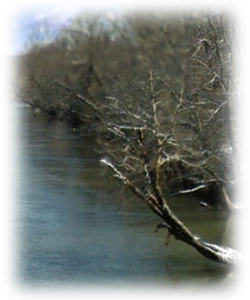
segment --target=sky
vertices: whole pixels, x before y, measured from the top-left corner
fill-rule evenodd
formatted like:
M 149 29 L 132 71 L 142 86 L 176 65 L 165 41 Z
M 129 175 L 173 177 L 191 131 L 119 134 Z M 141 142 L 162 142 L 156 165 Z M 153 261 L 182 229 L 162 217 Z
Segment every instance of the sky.
M 127 6 L 116 1 L 99 1 L 95 0 L 89 1 L 79 1 L 75 0 L 67 1 L 57 1 L 53 0 L 35 1 L 24 0 L 20 3 L 12 0 L 10 1 L 16 4 L 12 5 L 4 5 L 7 9 L 6 14 L 0 20 L 1 37 L 3 35 L 5 42 L 1 50 L 4 54 L 9 55 L 17 54 L 23 51 L 28 34 L 28 30 L 33 22 L 37 22 L 45 18 L 49 18 L 54 21 L 59 21 L 59 18 L 66 18 L 66 16 L 72 16 L 83 10 L 88 10 L 88 11 L 104 9 L 105 10 L 115 10 Z M 129 1 L 125 3 L 129 3 Z
M 40 22 L 44 19 L 48 19 L 52 22 L 61 22 L 65 21 L 67 17 L 72 17 L 82 10 L 88 8 L 89 6 L 84 4 L 80 5 L 74 5 L 69 4 L 65 5 L 48 5 L 47 6 L 43 5 L 39 6 L 29 6 L 24 9 L 20 9 L 13 13 L 11 26 L 12 28 L 11 37 L 11 41 L 7 50 L 7 54 L 17 54 L 25 50 L 25 46 L 28 36 L 29 30 L 33 24 Z
M 28 36 L 29 30 L 33 24 L 40 22 L 45 19 L 49 19 L 53 22 L 66 22 L 66 18 L 71 17 L 77 14 L 80 10 L 80 8 L 74 6 L 69 5 L 65 6 L 61 6 L 45 9 L 37 7 L 29 10 L 29 9 L 16 15 L 15 20 L 13 24 L 13 33 L 12 40 L 9 51 L 10 54 L 17 54 L 23 52 L 25 49 L 26 43 Z
M 135 8 L 142 9 L 148 7 L 147 1 L 127 0 L 123 2 L 115 0 L 103 1 L 98 0 L 86 1 L 70 0 L 72 1 L 42 0 L 44 1 L 39 0 L 33 2 L 29 0 L 24 0 L 20 3 L 16 1 L 10 0 L 16 4 L 12 5 L 6 5 L 7 13 L 2 20 L 0 17 L 1 28 L 7 36 L 5 39 L 8 43 L 4 43 L 4 49 L 2 49 L 3 53 L 9 55 L 14 55 L 23 51 L 28 34 L 28 30 L 32 23 L 36 22 L 44 18 L 50 17 L 53 21 L 57 20 L 59 15 L 63 16 L 70 15 L 72 16 L 84 10 L 90 11 L 97 10 L 114 11 Z M 173 5 L 169 5 L 170 8 Z

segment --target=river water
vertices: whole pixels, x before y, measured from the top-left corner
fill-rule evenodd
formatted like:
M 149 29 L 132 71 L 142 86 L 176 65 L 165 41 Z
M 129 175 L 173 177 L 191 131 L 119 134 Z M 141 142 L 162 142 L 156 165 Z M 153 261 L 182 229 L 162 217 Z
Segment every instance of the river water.
M 221 281 L 229 271 L 228 267 L 209 260 L 203 257 L 195 250 L 181 242 L 172 240 L 167 248 L 164 244 L 167 232 L 163 229 L 156 233 L 154 231 L 159 220 L 147 207 L 132 195 L 123 191 L 121 187 L 110 179 L 108 170 L 99 164 L 99 157 L 94 151 L 94 145 L 91 137 L 78 135 L 63 122 L 48 120 L 42 117 L 34 117 L 29 107 L 17 107 L 15 113 L 19 115 L 18 131 L 21 148 L 19 152 L 19 184 L 17 190 L 17 224 L 18 256 L 17 277 L 22 284 L 41 286 L 73 284 L 82 285 L 106 283 L 118 284 L 129 283 L 166 284 L 191 282 L 207 284 Z M 187 198 L 171 199 L 170 204 L 177 216 L 189 226 L 191 230 L 207 241 L 230 244 L 230 239 L 224 235 L 227 222 L 222 213 L 209 211 L 199 207 L 197 199 Z

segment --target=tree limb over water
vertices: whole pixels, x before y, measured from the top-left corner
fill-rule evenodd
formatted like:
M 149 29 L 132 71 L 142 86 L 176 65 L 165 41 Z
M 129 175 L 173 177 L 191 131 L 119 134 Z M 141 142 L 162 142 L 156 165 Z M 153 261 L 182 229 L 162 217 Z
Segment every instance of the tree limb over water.
M 105 165 L 109 167 L 114 173 L 114 177 L 121 181 L 124 185 L 130 189 L 133 193 L 145 203 L 161 218 L 166 222 L 158 224 L 155 232 L 157 232 L 159 228 L 167 228 L 170 234 L 174 236 L 176 240 L 180 240 L 192 246 L 200 253 L 204 256 L 215 261 L 228 264 L 239 264 L 243 261 L 241 253 L 230 248 L 216 245 L 204 241 L 199 237 L 193 234 L 174 214 L 171 210 L 167 203 L 167 199 L 162 196 L 161 190 L 159 186 L 153 186 L 154 192 L 145 193 L 136 186 L 114 166 L 111 162 L 106 159 L 102 159 L 100 162 Z
M 88 119 L 89 127 L 97 138 L 96 148 L 106 157 L 100 162 L 111 170 L 114 176 L 150 207 L 163 221 L 170 234 L 198 250 L 204 256 L 219 262 L 236 264 L 242 260 L 240 254 L 232 249 L 208 243 L 193 234 L 176 216 L 171 210 L 167 202 L 168 197 L 185 194 L 207 193 L 207 202 L 203 200 L 202 205 L 208 208 L 220 207 L 230 213 L 240 209 L 234 202 L 233 191 L 237 183 L 237 140 L 235 136 L 237 129 L 235 104 L 238 93 L 238 79 L 234 76 L 233 65 L 237 56 L 234 39 L 237 34 L 236 28 L 226 13 L 215 13 L 172 16 L 154 12 L 144 15 L 127 15 L 117 19 L 109 20 L 105 23 L 100 15 L 88 18 L 79 16 L 72 24 L 55 42 L 45 47 L 33 48 L 22 60 L 21 76 L 17 79 L 17 87 L 19 96 L 32 106 L 47 110 L 61 110 L 69 112 L 79 119 L 80 126 L 84 126 L 84 120 Z

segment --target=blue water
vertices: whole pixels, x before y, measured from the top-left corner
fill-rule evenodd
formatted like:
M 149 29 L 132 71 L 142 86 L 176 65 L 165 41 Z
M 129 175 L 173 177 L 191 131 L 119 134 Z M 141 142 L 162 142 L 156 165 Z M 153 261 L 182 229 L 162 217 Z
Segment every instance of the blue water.
M 19 243 L 17 277 L 19 282 L 26 285 L 76 284 L 80 285 L 104 283 L 137 283 L 144 282 L 168 284 L 174 282 L 215 282 L 224 278 L 228 271 L 226 267 L 208 260 L 186 245 L 178 241 L 172 241 L 168 247 L 164 246 L 167 231 L 162 230 L 155 234 L 156 225 L 160 220 L 142 203 L 111 180 L 108 171 L 99 164 L 99 157 L 93 150 L 93 140 L 87 136 L 83 137 L 76 134 L 63 122 L 48 122 L 46 118 L 34 117 L 29 108 L 20 106 L 17 111 L 20 115 L 19 134 L 21 140 L 18 197 L 18 213 L 16 225 L 18 245 Z M 173 209 L 190 227 L 193 231 L 213 242 L 220 242 L 223 235 L 224 218 L 219 214 L 200 209 L 197 200 L 190 198 L 188 203 L 184 198 L 172 200 Z

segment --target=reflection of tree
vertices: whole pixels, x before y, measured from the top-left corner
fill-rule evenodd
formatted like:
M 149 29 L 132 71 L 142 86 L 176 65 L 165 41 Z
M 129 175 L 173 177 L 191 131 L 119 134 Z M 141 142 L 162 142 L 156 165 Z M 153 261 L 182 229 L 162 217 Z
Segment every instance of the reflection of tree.
M 231 249 L 221 247 L 207 243 L 193 234 L 172 212 L 166 199 L 170 196 L 206 190 L 213 198 L 207 206 L 219 203 L 228 211 L 236 210 L 229 188 L 233 187 L 236 181 L 234 172 L 236 149 L 234 141 L 234 125 L 230 120 L 235 116 L 232 104 L 236 96 L 231 90 L 235 83 L 232 72 L 233 46 L 232 38 L 233 32 L 232 25 L 224 14 L 205 15 L 201 17 L 188 17 L 183 14 L 179 17 L 151 14 L 151 16 L 131 15 L 118 20 L 112 19 L 105 23 L 101 15 L 82 18 L 78 17 L 69 29 L 65 30 L 58 41 L 48 47 L 35 50 L 27 55 L 21 93 L 23 99 L 32 105 L 48 111 L 60 109 L 78 118 L 81 125 L 88 120 L 97 135 L 100 149 L 106 156 L 100 162 L 110 168 L 114 175 L 139 198 L 145 202 L 164 222 L 157 227 L 166 227 L 170 234 L 192 246 L 205 256 L 220 262 L 235 263 L 239 261 L 238 253 Z

